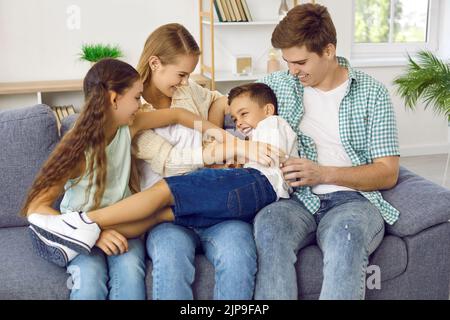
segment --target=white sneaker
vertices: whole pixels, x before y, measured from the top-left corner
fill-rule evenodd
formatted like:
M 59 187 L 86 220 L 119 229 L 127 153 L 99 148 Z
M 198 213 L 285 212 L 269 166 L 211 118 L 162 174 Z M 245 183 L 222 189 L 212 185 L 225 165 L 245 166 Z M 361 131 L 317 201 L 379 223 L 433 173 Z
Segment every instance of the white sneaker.
M 89 254 L 91 249 L 95 244 L 99 237 L 101 231 L 97 224 L 92 222 L 90 223 L 86 222 L 81 216 L 82 212 L 68 212 L 68 213 L 57 215 L 31 214 L 28 216 L 28 220 L 34 228 L 34 230 L 48 240 L 64 245 L 80 253 Z
M 55 242 L 46 239 L 35 230 L 33 226 L 30 226 L 29 228 L 33 246 L 35 250 L 38 255 L 46 260 L 55 264 L 62 267 L 66 267 L 70 261 L 80 254 L 79 253 L 67 247 Z

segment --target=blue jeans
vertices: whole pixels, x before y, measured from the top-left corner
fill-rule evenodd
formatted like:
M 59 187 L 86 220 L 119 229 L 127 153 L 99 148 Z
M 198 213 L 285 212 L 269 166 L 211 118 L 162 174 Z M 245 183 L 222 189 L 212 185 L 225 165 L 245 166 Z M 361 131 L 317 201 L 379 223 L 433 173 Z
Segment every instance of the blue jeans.
M 314 237 L 323 253 L 323 280 L 320 299 L 365 299 L 365 288 L 366 270 L 369 255 L 378 247 L 384 237 L 384 222 L 377 208 L 357 192 L 338 191 L 330 194 L 320 195 L 321 201 L 321 206 L 318 212 L 313 216 L 303 204 L 294 199 L 284 200 L 271 204 L 260 211 L 254 221 L 254 232 L 258 255 L 258 271 L 256 280 L 255 299 L 298 299 L 298 294 L 295 264 L 297 260 L 297 254 L 300 249 L 314 242 Z
M 168 177 L 165 178 L 174 199 L 173 212 L 175 219 L 173 223 L 188 227 L 208 227 L 223 221 L 234 219 L 251 222 L 258 211 L 270 203 L 276 201 L 277 196 L 272 186 L 266 177 L 259 171 L 253 168 L 231 169 L 219 169 L 203 168 L 184 175 Z
M 105 300 L 109 298 L 111 300 L 143 300 L 146 298 L 145 275 L 146 271 L 145 264 L 145 249 L 142 239 L 128 239 L 129 252 L 119 255 L 106 256 L 103 251 L 96 247 L 93 248 L 90 255 L 79 255 L 71 261 L 66 271 L 71 274 L 72 282 L 72 287 L 70 295 L 70 300 Z
M 256 251 L 251 224 L 241 221 L 230 220 L 205 228 L 189 228 L 171 223 L 161 223 L 148 232 L 147 245 L 147 251 L 153 263 L 153 300 L 190 300 L 194 299 L 192 287 L 195 276 L 195 266 L 194 261 L 197 248 L 201 248 L 207 258 L 215 268 L 215 277 L 214 300 L 230 300 L 234 299 L 247 300 L 252 298 L 254 290 L 256 267 Z

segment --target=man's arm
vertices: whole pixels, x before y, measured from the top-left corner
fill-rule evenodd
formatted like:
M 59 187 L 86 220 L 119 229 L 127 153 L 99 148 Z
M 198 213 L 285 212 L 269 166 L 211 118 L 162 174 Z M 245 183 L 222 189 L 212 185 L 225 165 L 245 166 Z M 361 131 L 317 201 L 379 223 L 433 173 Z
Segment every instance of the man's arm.
M 337 167 L 321 166 L 314 162 L 303 158 L 291 158 L 286 161 L 282 168 L 286 180 L 293 179 L 299 180 L 289 184 L 293 187 L 304 186 L 313 186 L 321 184 L 327 184 L 343 186 L 361 191 L 369 191 L 389 189 L 396 185 L 399 171 L 399 156 L 390 156 L 388 157 L 382 157 L 374 159 L 372 164 L 353 167 Z

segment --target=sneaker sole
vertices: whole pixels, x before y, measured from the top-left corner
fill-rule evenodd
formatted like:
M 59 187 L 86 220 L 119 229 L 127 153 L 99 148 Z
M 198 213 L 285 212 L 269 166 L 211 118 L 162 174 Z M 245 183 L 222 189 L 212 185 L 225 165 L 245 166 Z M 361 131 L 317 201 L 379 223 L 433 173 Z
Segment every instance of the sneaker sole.
M 35 231 L 29 228 L 30 237 L 31 235 L 32 244 L 38 256 L 61 267 L 66 267 L 68 263 L 68 258 L 65 252 L 59 248 L 50 246 L 43 242 L 35 232 Z
M 90 251 L 90 247 L 86 244 L 75 239 L 65 236 L 56 234 L 49 231 L 43 229 L 38 226 L 31 224 L 35 230 L 37 232 L 45 238 L 49 240 L 63 245 L 77 252 L 82 254 L 89 255 L 91 250 Z

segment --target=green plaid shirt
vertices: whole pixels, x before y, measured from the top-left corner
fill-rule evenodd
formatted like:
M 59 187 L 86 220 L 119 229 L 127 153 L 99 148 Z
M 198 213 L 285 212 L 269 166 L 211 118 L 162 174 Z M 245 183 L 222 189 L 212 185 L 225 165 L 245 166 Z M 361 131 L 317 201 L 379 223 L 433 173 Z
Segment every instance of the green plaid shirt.
M 358 166 L 372 163 L 374 158 L 399 155 L 398 137 L 394 110 L 387 89 L 379 82 L 363 72 L 352 69 L 345 58 L 338 57 L 338 63 L 349 70 L 349 83 L 344 97 L 340 105 L 339 114 L 339 128 L 340 136 L 343 146 L 352 162 L 353 166 Z M 299 138 L 299 156 L 317 162 L 317 153 L 314 141 L 300 131 L 299 125 L 304 113 L 303 102 L 304 88 L 296 77 L 285 71 L 279 71 L 266 76 L 259 81 L 269 85 L 276 94 L 278 102 L 278 114 L 287 121 L 297 134 Z M 364 192 L 359 192 L 378 208 L 387 224 L 393 224 L 398 218 L 400 212 L 383 199 L 380 191 Z M 307 208 L 313 214 L 317 212 L 320 206 L 320 199 L 311 191 L 311 187 L 298 187 L 294 194 Z

